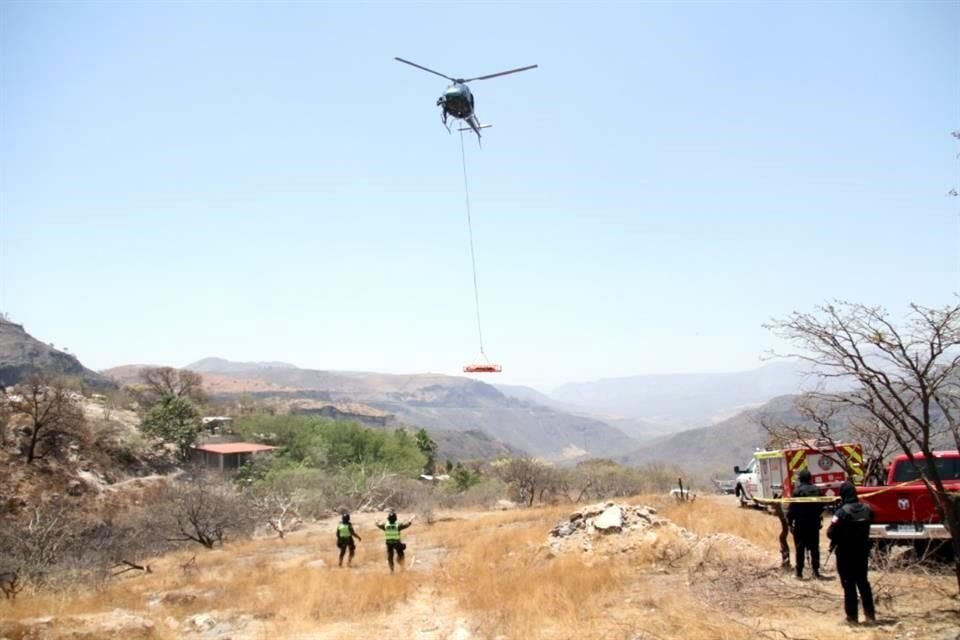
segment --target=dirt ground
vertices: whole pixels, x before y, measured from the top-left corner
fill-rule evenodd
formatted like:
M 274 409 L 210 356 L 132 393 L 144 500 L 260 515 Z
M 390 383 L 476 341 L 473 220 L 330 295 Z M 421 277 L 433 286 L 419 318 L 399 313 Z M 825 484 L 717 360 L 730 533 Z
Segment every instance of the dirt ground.
M 730 497 L 716 496 L 678 505 L 663 497 L 640 497 L 619 503 L 626 514 L 622 528 L 601 532 L 589 524 L 561 539 L 551 533 L 577 509 L 569 506 L 501 511 L 437 513 L 432 524 L 418 520 L 403 534 L 408 546 L 406 569 L 392 576 L 387 569 L 382 533 L 373 525 L 384 514 L 354 514 L 355 529 L 362 536 L 352 568 L 338 568 L 334 543 L 335 519 L 313 523 L 282 540 L 270 538 L 234 543 L 217 550 L 191 549 L 151 560 L 151 574 L 129 573 L 106 584 L 57 594 L 22 592 L 16 602 L 0 602 L 0 638 L 20 639 L 171 638 L 252 640 L 265 638 L 332 639 L 377 636 L 431 640 L 554 638 L 664 639 L 669 638 L 753 638 L 829 640 L 833 638 L 954 640 L 960 637 L 960 603 L 950 568 L 879 565 L 870 572 L 880 618 L 879 625 L 851 627 L 842 624 L 842 592 L 832 558 L 825 558 L 826 581 L 799 580 L 781 570 L 776 535 L 779 525 L 773 516 L 739 508 Z

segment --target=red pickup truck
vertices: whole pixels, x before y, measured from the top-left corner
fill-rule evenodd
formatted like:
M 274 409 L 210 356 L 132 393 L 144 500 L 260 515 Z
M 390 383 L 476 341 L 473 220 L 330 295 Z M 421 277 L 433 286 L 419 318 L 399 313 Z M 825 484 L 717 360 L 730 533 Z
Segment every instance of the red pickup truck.
M 933 500 L 918 472 L 907 456 L 903 454 L 895 458 L 890 465 L 885 486 L 866 486 L 856 488 L 861 500 L 870 506 L 874 513 L 874 522 L 871 527 L 870 538 L 910 541 L 938 539 L 949 539 L 950 535 L 942 523 L 934 505 Z M 935 465 L 947 491 L 960 491 L 960 452 L 956 451 L 933 452 Z M 923 454 L 913 454 L 922 471 L 926 464 Z

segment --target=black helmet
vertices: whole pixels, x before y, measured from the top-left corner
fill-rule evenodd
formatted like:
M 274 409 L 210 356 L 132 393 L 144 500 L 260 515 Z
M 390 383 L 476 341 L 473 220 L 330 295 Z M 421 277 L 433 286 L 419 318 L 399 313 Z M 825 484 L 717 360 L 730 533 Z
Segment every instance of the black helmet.
M 350 521 L 350 517 L 349 513 L 345 512 L 342 513 L 342 517 L 341 519 L 343 523 L 349 523 Z
M 843 503 L 853 503 L 858 502 L 858 498 L 855 486 L 849 481 L 845 481 L 840 488 L 840 493 Z
M 390 511 L 387 518 L 389 522 L 394 523 L 392 522 L 396 522 L 397 518 L 396 512 Z
M 802 469 L 798 474 L 798 479 L 800 483 L 810 484 L 812 480 L 812 476 L 811 472 L 807 469 Z

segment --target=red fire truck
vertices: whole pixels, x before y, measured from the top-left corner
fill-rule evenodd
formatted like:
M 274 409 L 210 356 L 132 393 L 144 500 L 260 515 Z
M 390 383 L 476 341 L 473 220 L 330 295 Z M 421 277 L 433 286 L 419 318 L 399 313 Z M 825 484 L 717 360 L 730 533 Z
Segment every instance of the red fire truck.
M 773 500 L 792 497 L 799 471 L 807 469 L 811 472 L 813 484 L 818 487 L 824 496 L 838 495 L 840 485 L 847 479 L 859 485 L 863 480 L 863 454 L 861 445 L 853 443 L 834 444 L 827 441 L 797 442 L 779 450 L 757 450 L 746 468 L 735 467 L 734 471 L 738 474 L 735 492 L 742 506 L 753 506 L 766 507 Z

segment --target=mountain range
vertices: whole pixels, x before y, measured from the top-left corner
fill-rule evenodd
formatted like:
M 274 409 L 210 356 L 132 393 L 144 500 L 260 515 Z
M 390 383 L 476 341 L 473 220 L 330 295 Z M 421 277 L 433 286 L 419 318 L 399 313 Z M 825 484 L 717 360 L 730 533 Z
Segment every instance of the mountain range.
M 636 448 L 637 442 L 619 430 L 599 420 L 558 410 L 535 402 L 507 395 L 488 383 L 463 377 L 428 374 L 401 375 L 304 369 L 283 363 L 243 363 L 214 358 L 208 358 L 183 367 L 203 374 L 206 390 L 215 398 L 227 398 L 247 394 L 263 399 L 271 398 L 285 400 L 306 399 L 365 405 L 391 414 L 397 423 L 427 428 L 439 443 L 441 456 L 465 457 L 458 447 L 476 452 L 486 452 L 487 457 L 499 453 L 524 453 L 557 460 L 574 458 L 586 455 L 609 456 Z M 121 383 L 135 382 L 142 365 L 111 368 L 104 373 Z
M 207 373 L 232 373 L 236 378 L 264 382 L 291 390 L 291 395 L 305 395 L 322 392 L 327 400 L 363 403 L 394 415 L 399 422 L 435 430 L 446 430 L 464 432 L 481 431 L 512 448 L 536 455 L 557 459 L 586 453 L 603 457 L 634 447 L 636 443 L 619 430 L 595 419 L 571 414 L 534 402 L 506 395 L 490 384 L 468 378 L 435 374 L 398 375 L 357 372 L 335 372 L 288 367 L 266 366 L 243 369 L 234 365 L 225 368 L 207 359 L 185 367 L 192 370 L 203 370 Z
M 639 420 L 650 428 L 658 428 L 662 431 L 674 431 L 721 422 L 744 410 L 755 407 L 777 396 L 797 393 L 810 383 L 802 366 L 790 361 L 774 361 L 752 370 L 722 373 L 656 374 L 604 379 L 596 381 L 565 384 L 555 389 L 550 395 L 553 400 L 569 405 L 579 406 L 604 415 L 610 419 Z
M 329 401 L 365 405 L 391 414 L 395 423 L 427 428 L 439 441 L 442 457 L 482 457 L 523 453 L 554 460 L 574 460 L 586 457 L 611 457 L 632 465 L 663 462 L 683 468 L 718 471 L 744 461 L 755 447 L 763 445 L 766 437 L 756 417 L 763 412 L 786 416 L 792 409 L 792 396 L 803 386 L 803 374 L 790 363 L 772 363 L 752 371 L 722 374 L 651 375 L 566 384 L 549 393 L 517 385 L 494 385 L 470 378 L 435 374 L 403 375 L 306 369 L 284 362 L 236 362 L 220 358 L 206 358 L 183 367 L 202 374 L 208 392 L 215 398 L 232 398 L 244 393 L 262 399 Z M 136 381 L 142 365 L 126 365 L 107 370 L 104 375 L 86 369 L 75 357 L 33 338 L 19 325 L 0 319 L 0 385 L 12 385 L 38 369 L 77 376 L 94 389 Z

